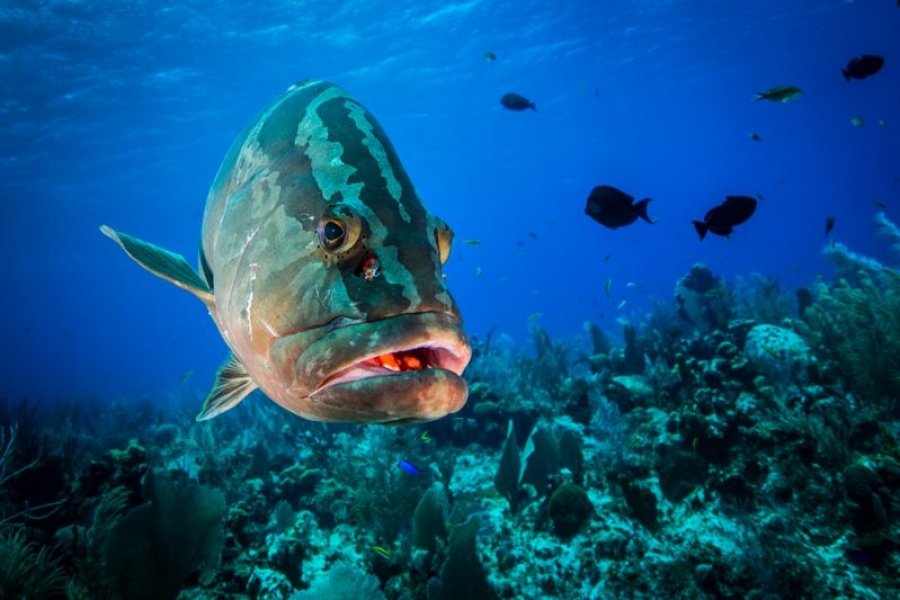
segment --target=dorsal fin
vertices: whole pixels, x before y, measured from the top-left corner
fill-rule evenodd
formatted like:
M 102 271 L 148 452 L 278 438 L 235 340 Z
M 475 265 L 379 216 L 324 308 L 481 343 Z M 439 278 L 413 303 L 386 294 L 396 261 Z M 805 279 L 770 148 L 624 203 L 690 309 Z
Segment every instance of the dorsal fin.
M 201 411 L 195 420 L 200 421 L 210 419 L 234 407 L 258 387 L 253 381 L 244 366 L 237 357 L 231 354 L 217 371 L 215 382 L 211 391 L 205 400 Z
M 118 243 L 129 256 L 147 270 L 161 278 L 195 295 L 209 307 L 213 309 L 215 302 L 212 290 L 203 279 L 187 262 L 182 256 L 124 233 L 118 232 L 103 224 L 99 230 Z

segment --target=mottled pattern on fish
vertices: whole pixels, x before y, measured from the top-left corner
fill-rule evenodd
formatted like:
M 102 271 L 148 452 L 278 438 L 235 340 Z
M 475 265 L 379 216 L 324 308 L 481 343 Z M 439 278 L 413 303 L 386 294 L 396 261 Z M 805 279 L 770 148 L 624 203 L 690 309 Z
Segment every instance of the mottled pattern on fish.
M 236 141 L 223 162 L 209 194 L 202 229 L 201 272 L 212 293 L 211 313 L 238 361 L 224 368 L 201 416 L 205 418 L 229 409 L 256 385 L 282 406 L 304 417 L 330 421 L 403 422 L 432 419 L 459 409 L 466 400 L 465 382 L 459 377 L 471 355 L 458 310 L 442 276 L 442 263 L 448 258 L 452 231 L 425 208 L 385 133 L 369 112 L 343 90 L 325 81 L 297 83 L 263 112 Z M 150 269 L 184 287 L 172 274 Z M 239 394 L 226 388 L 242 384 Z

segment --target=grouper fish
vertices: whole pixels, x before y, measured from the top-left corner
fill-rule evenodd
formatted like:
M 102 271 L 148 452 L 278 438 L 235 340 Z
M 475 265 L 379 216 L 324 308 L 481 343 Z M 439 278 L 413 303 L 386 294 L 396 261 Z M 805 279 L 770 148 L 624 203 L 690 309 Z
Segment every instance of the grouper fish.
M 472 351 L 457 306 L 443 278 L 442 266 L 450 256 L 452 229 L 426 209 L 384 131 L 367 109 L 340 88 L 323 80 L 297 83 L 265 109 L 233 144 L 221 166 L 209 192 L 204 213 L 198 272 L 181 256 L 105 226 L 100 230 L 119 244 L 130 257 L 152 273 L 196 295 L 207 307 L 231 352 L 219 371 L 197 420 L 208 419 L 229 410 L 257 388 L 282 407 L 306 419 L 318 421 L 401 424 L 433 420 L 460 410 L 469 393 L 462 375 Z

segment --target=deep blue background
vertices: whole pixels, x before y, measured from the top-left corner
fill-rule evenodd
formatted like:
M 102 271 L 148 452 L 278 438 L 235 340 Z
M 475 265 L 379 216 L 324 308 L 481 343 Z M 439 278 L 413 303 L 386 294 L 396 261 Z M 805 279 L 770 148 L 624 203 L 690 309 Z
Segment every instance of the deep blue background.
M 787 288 L 809 284 L 829 267 L 821 256 L 826 215 L 836 216 L 835 238 L 864 253 L 884 256 L 872 233 L 873 199 L 886 203 L 888 217 L 900 219 L 900 9 L 893 0 L 826 1 L 696 0 L 488 1 L 358 0 L 354 2 L 50 1 L 0 2 L 0 341 L 0 395 L 9 398 L 166 393 L 189 368 L 197 372 L 188 384 L 204 391 L 227 349 L 197 299 L 145 273 L 97 230 L 102 222 L 184 254 L 194 260 L 207 187 L 231 142 L 255 114 L 294 81 L 309 77 L 331 79 L 363 101 L 385 127 L 428 207 L 452 225 L 458 237 L 447 275 L 472 333 L 479 336 L 494 326 L 525 342 L 527 316 L 541 311 L 540 323 L 556 337 L 576 336 L 589 318 L 618 334 L 617 318 L 642 319 L 649 294 L 670 301 L 676 279 L 701 260 L 729 278 L 756 272 L 777 276 Z M 649 212 L 660 222 L 609 231 L 583 216 L 584 200 L 593 185 L 612 184 L 638 197 L 653 197 Z M 729 240 L 713 237 L 700 243 L 690 223 L 727 194 L 763 194 L 757 214 Z M 845 83 L 839 68 L 863 52 L 885 56 L 884 70 L 869 80 Z M 752 94 L 779 84 L 797 84 L 806 94 L 794 103 L 751 102 Z M 535 100 L 538 112 L 512 113 L 497 102 L 509 90 Z M 865 126 L 851 127 L 850 116 L 863 115 Z M 612 299 L 604 296 L 605 279 L 612 278 Z

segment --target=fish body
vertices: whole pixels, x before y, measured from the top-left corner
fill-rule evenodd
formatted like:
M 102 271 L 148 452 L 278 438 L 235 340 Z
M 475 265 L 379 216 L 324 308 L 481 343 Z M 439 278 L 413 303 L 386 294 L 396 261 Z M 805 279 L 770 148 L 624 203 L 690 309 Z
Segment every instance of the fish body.
M 756 210 L 757 202 L 755 198 L 747 196 L 727 196 L 723 203 L 709 210 L 706 214 L 703 221 L 692 221 L 702 241 L 708 232 L 727 237 L 732 233 L 734 227 L 748 220 Z
M 762 138 L 759 134 L 755 132 L 751 132 L 748 137 L 753 141 L 757 142 L 761 142 Z
M 761 349 L 767 353 L 769 355 L 774 358 L 779 358 L 779 355 L 777 351 L 770 347 L 765 345 L 760 345 Z
M 405 460 L 401 460 L 397 462 L 397 466 L 410 475 L 417 476 L 421 475 L 422 473 L 420 469 L 410 462 Z
M 851 117 L 850 121 L 853 126 L 856 127 L 860 127 L 864 125 L 864 118 L 861 116 L 857 115 L 852 117 Z
M 485 50 L 483 53 L 484 58 L 488 61 L 491 62 L 495 61 L 497 57 L 495 53 L 494 52 L 489 50 Z
M 832 231 L 835 225 L 835 216 L 827 216 L 825 223 L 825 236 L 828 237 Z
M 757 101 L 760 100 L 769 100 L 783 103 L 795 100 L 803 94 L 802 90 L 792 85 L 778 85 L 764 92 L 757 93 L 753 99 Z
M 501 105 L 506 108 L 513 111 L 522 111 L 528 109 L 536 110 L 536 105 L 525 97 L 516 93 L 509 92 L 503 95 L 500 100 Z
M 881 56 L 875 55 L 864 55 L 854 58 L 849 61 L 846 67 L 841 70 L 842 74 L 848 83 L 852 79 L 863 79 L 878 73 L 882 68 L 884 64 L 884 60 Z
M 603 185 L 594 188 L 588 196 L 585 213 L 597 222 L 609 228 L 614 229 L 632 224 L 640 217 L 651 225 L 655 222 L 648 216 L 647 206 L 652 199 L 648 198 L 635 202 L 633 197 L 611 186 Z
M 210 418 L 232 408 L 257 387 L 282 407 L 302 417 L 318 421 L 398 424 L 432 420 L 461 409 L 469 393 L 461 374 L 472 354 L 458 309 L 442 276 L 442 266 L 449 256 L 452 230 L 425 208 L 384 131 L 367 109 L 342 89 L 324 81 L 298 82 L 266 108 L 233 143 L 209 191 L 203 222 L 199 274 L 181 256 L 105 226 L 100 229 L 146 269 L 203 300 L 232 353 L 221 368 L 197 420 Z

